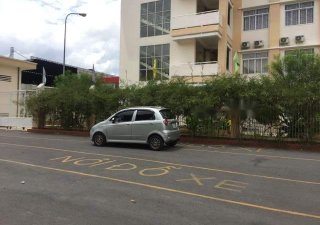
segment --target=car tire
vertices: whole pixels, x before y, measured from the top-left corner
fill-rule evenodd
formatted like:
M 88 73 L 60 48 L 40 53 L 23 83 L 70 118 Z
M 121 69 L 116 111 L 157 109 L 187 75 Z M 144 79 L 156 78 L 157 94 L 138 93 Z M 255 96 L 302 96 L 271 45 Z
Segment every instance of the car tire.
M 93 142 L 95 146 L 104 146 L 106 143 L 106 138 L 104 134 L 100 132 L 96 133 L 95 133 L 93 137 Z
M 174 141 L 166 143 L 166 145 L 170 147 L 174 147 L 177 143 L 179 141 Z
M 164 142 L 161 136 L 157 135 L 151 135 L 153 136 L 149 137 L 148 141 L 149 145 L 150 148 L 155 151 L 159 151 L 163 148 Z

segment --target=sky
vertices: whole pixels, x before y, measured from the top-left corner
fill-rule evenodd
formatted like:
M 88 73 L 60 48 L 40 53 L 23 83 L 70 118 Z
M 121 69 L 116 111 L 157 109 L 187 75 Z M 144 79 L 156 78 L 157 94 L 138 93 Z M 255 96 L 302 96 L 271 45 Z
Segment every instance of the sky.
M 0 56 L 9 56 L 11 46 L 16 50 L 15 58 L 20 59 L 28 59 L 32 56 L 62 63 L 63 59 L 65 18 L 68 13 L 87 13 L 87 17 L 83 17 L 76 15 L 70 15 L 67 20 L 66 51 L 66 64 L 88 69 L 90 69 L 94 66 L 96 71 L 102 72 L 115 75 L 119 74 L 120 29 L 120 28 L 120 0 L 0 0 Z

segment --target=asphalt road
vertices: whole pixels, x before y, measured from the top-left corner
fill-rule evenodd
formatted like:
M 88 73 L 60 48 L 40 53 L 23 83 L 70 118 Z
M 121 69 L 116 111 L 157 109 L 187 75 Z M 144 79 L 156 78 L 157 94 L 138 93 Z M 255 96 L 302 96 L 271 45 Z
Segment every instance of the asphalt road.
M 208 146 L 179 144 L 175 147 L 158 152 L 149 150 L 146 146 L 134 145 L 109 145 L 105 147 L 94 147 L 88 138 L 52 135 L 33 134 L 25 132 L 0 130 L 0 225 L 156 225 L 295 225 L 320 224 L 320 153 L 288 150 L 261 149 L 221 146 Z

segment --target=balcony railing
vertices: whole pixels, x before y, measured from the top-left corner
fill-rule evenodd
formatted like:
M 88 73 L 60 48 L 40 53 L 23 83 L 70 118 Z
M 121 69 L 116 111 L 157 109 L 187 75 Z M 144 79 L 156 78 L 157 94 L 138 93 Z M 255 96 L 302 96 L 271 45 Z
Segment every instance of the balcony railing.
M 201 13 L 184 15 L 175 17 L 172 18 L 172 30 L 179 29 L 203 26 L 220 24 L 222 23 L 221 15 L 220 17 L 219 11 L 214 10 L 216 11 L 210 11 Z
M 214 75 L 218 73 L 219 71 L 219 66 L 217 62 L 213 61 L 209 62 L 195 63 L 186 63 L 178 65 L 173 65 L 171 68 L 171 76 L 205 76 Z

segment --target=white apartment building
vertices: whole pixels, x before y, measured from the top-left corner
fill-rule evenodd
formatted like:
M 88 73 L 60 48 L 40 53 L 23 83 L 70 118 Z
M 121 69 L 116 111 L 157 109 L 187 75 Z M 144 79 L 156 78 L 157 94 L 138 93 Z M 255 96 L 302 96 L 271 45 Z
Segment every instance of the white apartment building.
M 122 0 L 121 7 L 121 36 L 120 59 L 120 78 L 128 84 L 150 80 L 163 80 L 178 77 L 185 77 L 190 83 L 200 83 L 214 75 L 230 72 L 234 72 L 234 56 L 238 55 L 241 74 L 259 74 L 267 72 L 267 65 L 274 59 L 275 55 L 284 54 L 296 49 L 300 49 L 309 52 L 319 52 L 320 42 L 320 26 L 319 22 L 320 0 L 184 0 Z

